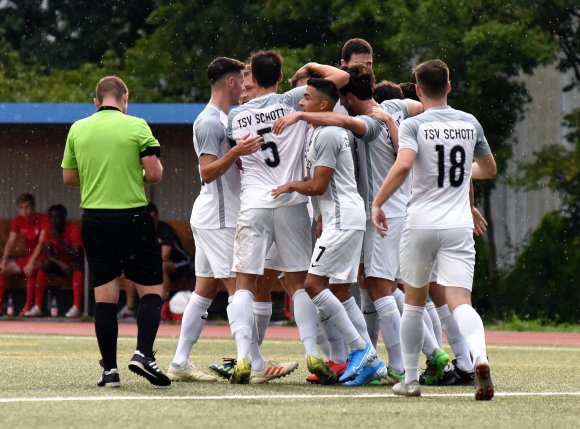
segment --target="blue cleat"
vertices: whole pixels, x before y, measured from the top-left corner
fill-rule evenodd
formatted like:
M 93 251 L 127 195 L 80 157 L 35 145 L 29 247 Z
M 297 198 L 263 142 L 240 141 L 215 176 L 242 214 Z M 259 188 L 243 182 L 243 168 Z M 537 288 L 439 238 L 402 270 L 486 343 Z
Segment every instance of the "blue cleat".
M 353 380 L 345 382 L 341 385 L 345 386 L 364 386 L 371 382 L 371 381 L 384 379 L 388 374 L 387 369 L 382 361 L 379 361 L 379 363 L 373 366 L 367 364 L 358 375 Z
M 350 380 L 354 378 L 362 371 L 364 366 L 369 362 L 376 358 L 377 354 L 375 349 L 371 343 L 367 343 L 365 349 L 356 349 L 351 352 L 348 359 L 348 365 L 343 374 L 339 380 L 340 384 Z

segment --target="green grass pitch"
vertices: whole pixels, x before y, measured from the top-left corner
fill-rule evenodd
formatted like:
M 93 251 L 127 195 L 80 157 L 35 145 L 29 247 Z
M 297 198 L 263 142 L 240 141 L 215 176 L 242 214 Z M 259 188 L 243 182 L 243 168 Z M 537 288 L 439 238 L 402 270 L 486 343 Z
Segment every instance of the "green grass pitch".
M 265 385 L 234 386 L 222 381 L 215 383 L 175 383 L 169 388 L 153 388 L 145 380 L 130 373 L 126 366 L 135 345 L 135 338 L 119 338 L 119 359 L 122 387 L 118 389 L 98 389 L 95 384 L 100 375 L 96 340 L 91 337 L 76 337 L 0 334 L 0 428 L 149 428 L 357 428 L 364 427 L 421 428 L 490 428 L 539 427 L 580 428 L 580 348 L 571 347 L 489 346 L 489 353 L 497 395 L 491 402 L 474 402 L 471 387 L 424 387 L 422 398 L 400 398 L 392 396 L 389 387 L 348 388 L 339 386 L 312 386 L 305 383 L 306 371 L 301 344 L 296 341 L 266 341 L 262 350 L 269 360 L 299 360 L 300 368 L 288 377 Z M 191 358 L 202 368 L 234 353 L 233 341 L 225 339 L 205 339 L 195 345 Z M 159 338 L 156 343 L 158 364 L 164 369 L 169 365 L 177 342 L 177 338 Z M 381 347 L 378 352 L 386 359 L 386 351 Z

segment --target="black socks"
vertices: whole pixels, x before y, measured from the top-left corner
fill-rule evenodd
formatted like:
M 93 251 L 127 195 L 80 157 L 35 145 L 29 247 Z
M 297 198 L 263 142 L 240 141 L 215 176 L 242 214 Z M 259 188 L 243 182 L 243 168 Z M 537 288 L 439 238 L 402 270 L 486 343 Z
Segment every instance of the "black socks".
M 94 319 L 96 336 L 103 361 L 104 369 L 107 371 L 117 367 L 117 341 L 118 333 L 117 310 L 117 304 L 105 303 L 96 302 L 95 307 Z
M 161 318 L 162 297 L 156 294 L 147 294 L 142 296 L 137 316 L 138 335 L 137 336 L 137 350 L 141 352 L 144 356 L 149 358 L 153 357 L 153 346 L 157 333 Z

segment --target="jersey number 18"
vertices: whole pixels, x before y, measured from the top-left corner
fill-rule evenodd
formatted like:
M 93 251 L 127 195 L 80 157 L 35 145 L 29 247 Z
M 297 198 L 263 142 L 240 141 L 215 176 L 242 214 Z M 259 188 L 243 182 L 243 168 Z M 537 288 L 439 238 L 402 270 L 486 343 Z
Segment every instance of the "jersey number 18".
M 459 187 L 463 182 L 465 174 L 465 164 L 466 156 L 464 148 L 458 145 L 452 148 L 449 154 L 449 158 L 451 165 L 449 172 L 449 182 L 452 187 Z M 434 146 L 438 156 L 438 187 L 442 188 L 444 186 L 445 172 L 445 147 L 441 145 Z

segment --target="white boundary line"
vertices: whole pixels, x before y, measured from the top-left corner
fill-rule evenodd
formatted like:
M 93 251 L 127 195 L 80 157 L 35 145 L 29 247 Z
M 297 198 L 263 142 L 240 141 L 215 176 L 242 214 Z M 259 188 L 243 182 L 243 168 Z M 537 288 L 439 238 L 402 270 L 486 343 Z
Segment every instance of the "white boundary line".
M 116 401 L 120 400 L 127 401 L 156 401 L 169 400 L 173 401 L 177 400 L 196 401 L 219 400 L 278 400 L 282 399 L 286 400 L 291 399 L 297 400 L 306 399 L 321 399 L 325 400 L 330 398 L 351 399 L 358 399 L 397 398 L 397 396 L 390 394 L 329 394 L 325 395 L 301 394 L 294 395 L 282 394 L 279 395 L 233 395 L 173 396 L 169 395 L 163 396 L 98 396 L 76 397 L 46 397 L 28 398 L 24 397 L 6 398 L 0 398 L 0 403 L 56 402 L 61 402 L 65 401 L 72 402 L 93 402 Z M 570 391 L 568 392 L 496 392 L 494 397 L 521 397 L 570 396 L 580 396 L 580 391 Z M 473 393 L 460 393 L 440 394 L 434 393 L 432 394 L 424 394 L 420 397 L 427 398 L 440 398 L 473 397 Z

